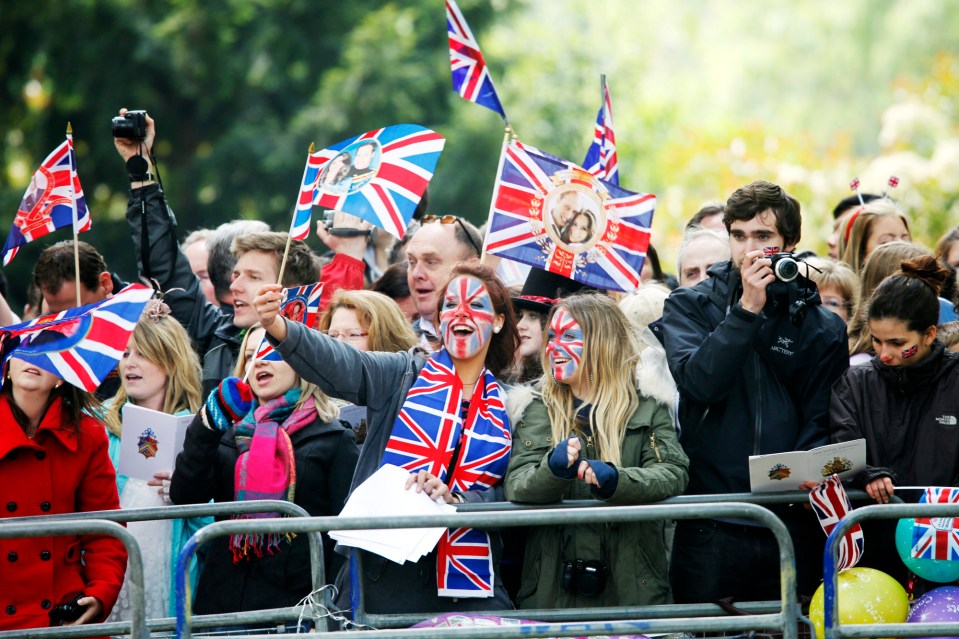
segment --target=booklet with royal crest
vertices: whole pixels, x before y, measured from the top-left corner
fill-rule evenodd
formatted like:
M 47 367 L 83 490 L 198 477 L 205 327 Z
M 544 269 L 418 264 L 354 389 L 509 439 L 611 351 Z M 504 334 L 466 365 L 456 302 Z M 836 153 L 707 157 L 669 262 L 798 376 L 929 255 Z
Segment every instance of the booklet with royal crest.
M 807 451 L 796 451 L 754 456 L 749 456 L 749 468 L 751 491 L 755 493 L 794 490 L 798 490 L 802 482 L 811 481 L 820 482 L 834 473 L 842 480 L 848 480 L 866 467 L 866 447 L 865 438 L 851 441 L 823 446 Z
M 193 419 L 193 415 L 176 416 L 127 403 L 122 409 L 122 433 L 120 449 L 119 473 L 129 477 L 147 480 L 153 479 L 153 473 L 160 471 L 172 471 L 178 454 L 182 450 L 187 428 Z

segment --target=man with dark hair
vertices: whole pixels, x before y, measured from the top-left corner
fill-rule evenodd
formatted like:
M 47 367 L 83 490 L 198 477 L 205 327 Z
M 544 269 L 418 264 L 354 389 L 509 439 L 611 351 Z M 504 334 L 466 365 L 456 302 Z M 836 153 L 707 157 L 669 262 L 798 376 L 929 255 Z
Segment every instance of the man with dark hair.
M 739 189 L 727 200 L 723 220 L 728 231 L 731 260 L 718 263 L 708 270 L 710 277 L 692 287 L 677 288 L 666 301 L 662 325 L 669 366 L 680 392 L 681 443 L 690 459 L 688 494 L 749 493 L 748 457 L 754 455 L 809 449 L 828 443 L 828 409 L 831 386 L 847 367 L 846 334 L 842 319 L 821 307 L 815 285 L 801 276 L 788 282 L 777 279 L 766 252 L 792 252 L 800 238 L 801 218 L 799 203 L 777 186 L 760 180 Z M 674 597 L 677 603 L 709 602 L 729 596 L 739 601 L 764 600 L 779 592 L 779 552 L 771 532 L 748 520 L 679 520 L 670 569 Z M 814 515 L 799 505 L 776 510 L 790 531 L 797 554 L 797 576 L 800 594 L 811 594 L 821 578 L 823 535 Z
M 236 238 L 230 246 L 237 263 L 233 266 L 230 288 L 233 296 L 233 308 L 218 309 L 206 299 L 186 257 L 176 241 L 176 221 L 158 184 L 153 181 L 152 161 L 147 152 L 142 156 L 146 169 L 135 159 L 142 150 L 151 150 L 155 136 L 155 122 L 148 114 L 146 137 L 141 141 L 113 138 L 119 154 L 127 163 L 131 186 L 127 217 L 141 275 L 157 282 L 173 315 L 186 328 L 203 363 L 203 391 L 208 393 L 232 373 L 238 350 L 246 330 L 256 322 L 257 317 L 251 302 L 262 284 L 277 282 L 280 264 L 287 242 L 286 233 L 260 233 L 242 237 L 238 249 Z M 346 238 L 339 248 L 343 252 L 323 269 L 324 288 L 321 307 L 338 288 L 362 289 L 363 267 L 362 256 L 366 237 Z M 320 277 L 319 261 L 304 242 L 295 240 L 290 243 L 290 254 L 281 284 L 285 287 L 315 283 Z

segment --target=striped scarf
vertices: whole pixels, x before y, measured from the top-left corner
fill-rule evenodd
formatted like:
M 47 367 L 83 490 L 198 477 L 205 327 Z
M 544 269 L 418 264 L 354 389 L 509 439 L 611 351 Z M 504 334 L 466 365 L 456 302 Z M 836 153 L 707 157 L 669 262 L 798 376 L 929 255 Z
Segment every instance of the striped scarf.
M 296 471 L 293 447 L 290 436 L 316 419 L 317 412 L 312 397 L 296 408 L 302 391 L 297 386 L 281 396 L 261 404 L 234 425 L 234 434 L 239 454 L 235 467 L 235 501 L 266 500 L 283 500 L 292 502 L 295 494 Z M 281 542 L 291 540 L 294 535 L 273 533 L 266 535 L 248 533 L 231 535 L 230 544 L 235 562 L 276 552 Z M 278 517 L 278 513 L 252 513 L 237 516 L 233 519 L 266 519 Z
M 406 469 L 413 474 L 424 469 L 443 480 L 451 491 L 487 490 L 500 482 L 507 468 L 511 442 L 510 426 L 497 382 L 491 373 L 484 368 L 473 392 L 465 422 L 461 416 L 463 387 L 446 350 L 442 349 L 431 357 L 410 390 L 395 422 L 381 464 L 392 464 Z M 438 545 L 437 574 L 438 595 L 450 597 L 492 597 L 494 578 L 489 536 L 483 531 L 468 528 L 448 529 Z

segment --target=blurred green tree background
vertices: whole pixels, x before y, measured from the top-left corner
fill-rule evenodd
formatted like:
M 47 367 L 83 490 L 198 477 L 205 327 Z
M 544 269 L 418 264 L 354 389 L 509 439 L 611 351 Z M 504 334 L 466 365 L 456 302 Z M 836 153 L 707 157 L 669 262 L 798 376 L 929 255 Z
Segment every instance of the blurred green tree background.
M 759 177 L 777 182 L 801 199 L 804 211 L 803 247 L 824 252 L 834 203 L 848 194 L 848 182 L 858 175 L 864 191 L 881 192 L 893 173 L 902 180 L 893 195 L 911 214 L 915 239 L 929 245 L 959 220 L 959 17 L 954 2 L 935 0 L 865 0 L 792 2 L 785 0 L 460 0 L 459 4 L 483 50 L 505 109 L 521 140 L 579 163 L 586 152 L 599 102 L 599 75 L 606 72 L 611 89 L 623 187 L 658 194 L 652 238 L 670 271 L 684 222 L 704 203 L 724 200 L 734 188 Z M 136 275 L 124 214 L 128 179 L 111 142 L 109 122 L 120 107 L 147 109 L 158 121 L 157 155 L 165 188 L 183 233 L 238 217 L 263 219 L 277 229 L 287 229 L 307 147 L 312 140 L 321 148 L 372 128 L 406 121 L 432 127 L 448 139 L 430 190 L 431 211 L 460 213 L 481 224 L 486 218 L 503 130 L 497 114 L 465 102 L 451 92 L 443 4 L 440 0 L 157 0 L 148 4 L 126 0 L 9 0 L 0 5 L 0 79 L 0 232 L 5 236 L 30 177 L 43 157 L 61 141 L 67 120 L 73 123 L 79 172 L 94 219 L 94 229 L 82 237 L 102 250 L 112 268 L 129 279 Z M 60 230 L 23 250 L 5 271 L 14 308 L 19 310 L 36 254 L 49 243 L 70 237 Z

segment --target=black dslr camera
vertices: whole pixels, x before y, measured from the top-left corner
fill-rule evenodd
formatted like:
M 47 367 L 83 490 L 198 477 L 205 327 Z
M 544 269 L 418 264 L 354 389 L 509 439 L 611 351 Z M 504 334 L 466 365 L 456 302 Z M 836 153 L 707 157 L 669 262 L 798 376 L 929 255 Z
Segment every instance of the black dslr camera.
M 778 280 L 784 282 L 790 282 L 796 279 L 799 274 L 798 262 L 791 253 L 779 252 L 778 247 L 764 248 L 764 257 L 770 260 L 773 272 Z
M 86 606 L 79 605 L 78 601 L 84 597 L 84 593 L 76 593 L 67 596 L 62 602 L 49 610 L 50 626 L 62 626 L 64 623 L 76 621 L 86 610 Z
M 112 118 L 112 130 L 114 138 L 121 138 L 133 140 L 143 140 L 146 136 L 146 110 L 135 110 L 133 111 L 128 111 L 123 115 Z
M 609 573 L 609 568 L 606 563 L 600 560 L 585 560 L 577 559 L 572 561 L 564 561 L 561 579 L 561 586 L 563 590 L 587 597 L 598 595 L 605 589 Z

